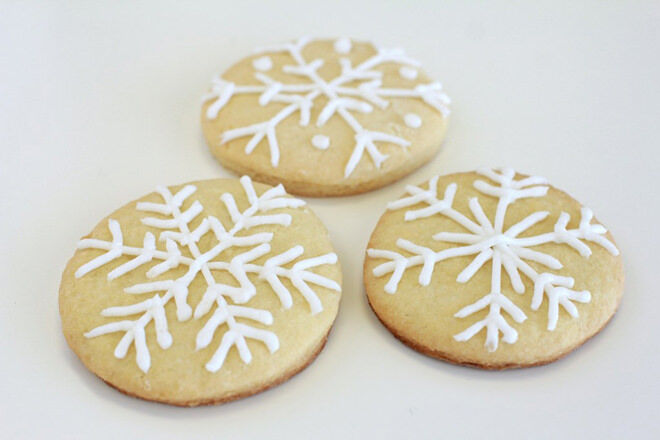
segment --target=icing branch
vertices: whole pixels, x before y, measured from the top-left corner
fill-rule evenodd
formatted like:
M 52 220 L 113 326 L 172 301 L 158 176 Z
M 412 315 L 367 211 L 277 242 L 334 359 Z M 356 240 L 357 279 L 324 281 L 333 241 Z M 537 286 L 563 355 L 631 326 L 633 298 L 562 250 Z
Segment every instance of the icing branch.
M 457 185 L 453 183 L 447 186 L 444 193 L 444 197 L 441 201 L 437 197 L 437 183 L 439 176 L 433 176 L 429 182 L 429 188 L 425 190 L 412 185 L 405 186 L 408 196 L 393 202 L 388 203 L 387 210 L 395 210 L 423 203 L 429 206 L 423 208 L 407 210 L 404 216 L 405 221 L 411 221 L 416 219 L 429 217 L 436 214 L 442 214 L 452 219 L 471 232 L 477 234 L 482 234 L 482 227 L 451 207 L 457 190 Z
M 102 311 L 102 316 L 113 317 L 129 316 L 139 313 L 144 313 L 139 318 L 133 321 L 127 320 L 105 324 L 85 333 L 85 337 L 90 338 L 116 332 L 123 331 L 124 335 L 116 346 L 114 356 L 122 360 L 126 355 L 129 348 L 133 344 L 136 350 L 136 362 L 141 370 L 146 372 L 150 369 L 151 359 L 145 336 L 145 327 L 153 320 L 155 324 L 157 342 L 161 348 L 166 349 L 172 345 L 172 337 L 168 330 L 167 320 L 165 315 L 164 306 L 171 298 L 171 294 L 167 293 L 163 298 L 157 295 L 140 303 L 128 306 L 108 308 Z
M 512 168 L 504 167 L 495 169 L 481 168 L 477 170 L 477 173 L 484 176 L 497 183 L 501 188 L 518 190 L 528 186 L 539 185 L 547 185 L 548 181 L 544 177 L 536 176 L 532 176 L 519 180 L 515 180 L 516 171 Z M 496 194 L 492 194 L 490 195 L 499 196 Z M 501 192 L 497 194 L 505 194 Z
M 296 262 L 289 270 L 281 266 L 289 263 L 302 255 L 304 251 L 303 246 L 296 246 L 283 253 L 269 258 L 263 266 L 248 266 L 247 270 L 258 273 L 260 278 L 265 279 L 277 295 L 283 307 L 288 310 L 292 305 L 292 298 L 290 292 L 281 281 L 281 277 L 288 278 L 308 303 L 312 314 L 318 314 L 323 308 L 320 300 L 314 291 L 309 287 L 308 282 L 340 292 L 339 284 L 327 278 L 306 270 L 307 269 L 337 262 L 337 255 L 332 253 Z
M 220 345 L 206 365 L 206 369 L 211 372 L 216 372 L 221 368 L 231 347 L 235 345 L 242 361 L 247 364 L 251 363 L 252 356 L 246 342 L 246 338 L 254 339 L 263 342 L 272 354 L 279 349 L 279 341 L 276 335 L 272 332 L 247 325 L 236 321 L 237 317 L 248 319 L 267 325 L 272 324 L 273 320 L 272 315 L 268 311 L 240 306 L 229 306 L 221 295 L 216 299 L 217 307 L 214 313 L 197 335 L 196 342 L 197 349 L 202 349 L 209 345 L 217 328 L 223 324 L 227 324 L 229 329 L 224 333 Z
M 479 254 L 475 259 L 456 279 L 460 282 L 467 282 L 471 277 L 492 255 L 488 253 L 490 241 L 478 243 L 467 246 L 455 247 L 436 252 L 429 248 L 417 245 L 407 240 L 399 238 L 396 243 L 398 247 L 415 255 L 409 257 L 405 257 L 397 252 L 374 249 L 368 249 L 368 256 L 375 258 L 382 258 L 392 260 L 376 266 L 373 271 L 374 275 L 378 277 L 389 273 L 393 273 L 385 289 L 389 293 L 395 293 L 404 271 L 408 268 L 423 265 L 418 280 L 420 285 L 425 286 L 430 284 L 431 279 L 435 264 L 439 262 L 451 258 Z
M 396 252 L 384 250 L 372 249 L 367 250 L 369 256 L 373 258 L 381 258 L 390 260 L 389 262 L 383 263 L 376 267 L 373 271 L 374 275 L 378 277 L 388 273 L 393 273 L 385 287 L 385 291 L 391 294 L 395 293 L 404 272 L 407 268 L 423 265 L 423 267 L 418 280 L 421 285 L 429 285 L 434 267 L 438 260 L 438 253 L 428 248 L 416 245 L 408 240 L 402 239 L 398 239 L 396 244 L 400 248 L 414 254 L 412 257 L 406 257 Z
M 612 255 L 617 256 L 619 253 L 618 249 L 604 236 L 608 230 L 599 224 L 590 224 L 594 214 L 589 208 L 581 207 L 581 218 L 578 229 L 574 230 L 566 230 L 566 226 L 571 217 L 567 214 L 562 212 L 555 226 L 555 232 L 556 236 L 554 240 L 557 243 L 565 243 L 577 250 L 583 257 L 589 257 L 592 253 L 590 248 L 585 244 L 578 240 L 582 239 L 593 242 L 604 248 Z
M 375 144 L 376 141 L 387 142 L 403 147 L 408 147 L 410 143 L 402 138 L 384 133 L 362 130 L 355 135 L 356 144 L 347 164 L 345 168 L 344 178 L 350 177 L 360 160 L 366 150 L 377 168 L 380 168 L 383 161 L 387 159 L 387 155 L 381 153 L 377 148 Z
M 255 73 L 255 78 L 264 85 L 237 85 L 233 82 L 227 81 L 219 77 L 213 78 L 210 92 L 203 96 L 202 101 L 205 102 L 211 100 L 215 100 L 207 109 L 206 116 L 210 119 L 215 119 L 222 108 L 230 101 L 233 96 L 241 94 L 260 94 L 259 99 L 260 105 L 264 106 L 274 100 L 277 102 L 295 102 L 294 100 L 301 97 L 294 95 L 285 95 L 282 93 L 305 93 L 316 90 L 313 84 L 284 84 L 274 80 L 262 73 Z M 311 107 L 311 100 L 305 107 Z M 289 101 L 285 101 L 288 97 Z
M 105 254 L 99 256 L 79 267 L 74 276 L 78 278 L 124 255 L 135 256 L 135 258 L 121 265 L 108 273 L 108 279 L 112 280 L 125 274 L 154 259 L 164 260 L 163 262 L 155 266 L 146 273 L 149 278 L 155 277 L 180 264 L 190 265 L 193 260 L 182 256 L 177 247 L 171 241 L 167 241 L 167 251 L 156 250 L 154 235 L 148 232 L 145 235 L 143 247 L 124 246 L 120 225 L 116 220 L 110 219 L 108 223 L 108 227 L 113 237 L 111 242 L 95 239 L 84 239 L 79 242 L 78 249 L 96 249 L 107 250 Z
M 269 332 L 248 327 L 242 324 L 236 324 L 232 317 L 234 311 L 245 313 L 234 316 L 246 317 L 268 325 L 272 323 L 272 316 L 267 312 L 258 312 L 250 308 L 234 306 L 227 306 L 223 296 L 228 296 L 234 299 L 237 290 L 243 295 L 246 289 L 244 285 L 249 286 L 249 290 L 254 291 L 254 286 L 247 277 L 247 273 L 257 273 L 270 284 L 285 309 L 292 307 L 292 299 L 289 291 L 281 281 L 281 277 L 288 278 L 309 304 L 312 315 L 320 312 L 323 308 L 318 296 L 309 286 L 308 282 L 340 292 L 340 286 L 332 280 L 304 269 L 336 263 L 337 257 L 334 253 L 299 261 L 290 269 L 283 268 L 282 265 L 290 262 L 302 255 L 304 251 L 302 246 L 297 246 L 284 253 L 269 258 L 263 266 L 252 264 L 245 264 L 270 251 L 268 244 L 264 244 L 247 253 L 239 255 L 228 264 L 220 262 L 208 264 L 211 268 L 228 270 L 242 285 L 238 288 L 217 283 L 209 287 L 195 310 L 195 318 L 200 318 L 208 313 L 215 302 L 217 309 L 197 336 L 197 349 L 204 348 L 210 343 L 213 334 L 220 324 L 227 323 L 230 329 L 223 337 L 221 345 L 207 365 L 208 370 L 213 372 L 222 367 L 228 349 L 235 344 L 243 361 L 249 364 L 251 356 L 242 338 L 249 337 L 262 340 L 272 352 L 277 350 L 278 344 L 276 336 Z
M 206 109 L 206 117 L 210 119 L 215 119 L 218 115 L 220 111 L 229 101 L 233 97 L 235 93 L 263 93 L 266 87 L 258 86 L 238 86 L 240 87 L 238 91 L 235 83 L 224 80 L 218 77 L 212 79 L 211 91 L 202 97 L 202 101 L 205 102 L 211 100 L 215 101 Z
M 559 305 L 561 305 L 571 317 L 576 318 L 579 316 L 577 308 L 572 301 L 576 301 L 582 303 L 588 303 L 591 299 L 591 295 L 589 291 L 580 291 L 572 290 L 574 283 L 574 279 L 570 277 L 566 277 L 548 273 L 544 273 L 537 276 L 534 285 L 534 293 L 531 306 L 531 310 L 538 310 L 543 300 L 544 294 L 548 299 L 548 318 L 547 329 L 553 331 L 556 327 L 558 321 L 559 311 Z
M 309 304 L 312 315 L 322 311 L 322 304 L 313 290 L 309 287 L 308 282 L 340 292 L 339 284 L 327 278 L 306 270 L 307 269 L 327 264 L 334 264 L 337 260 L 336 254 L 331 253 L 316 257 L 298 261 L 289 269 L 282 266 L 296 259 L 304 253 L 302 246 L 296 246 L 281 254 L 269 258 L 263 265 L 249 263 L 256 258 L 264 255 L 270 251 L 269 245 L 265 244 L 252 250 L 248 253 L 237 255 L 230 263 L 220 262 L 209 262 L 208 267 L 214 270 L 224 270 L 230 272 L 240 284 L 238 288 L 222 284 L 216 284 L 209 289 L 195 311 L 195 317 L 199 318 L 208 312 L 217 295 L 223 295 L 231 297 L 234 302 L 241 303 L 247 302 L 257 292 L 247 277 L 247 273 L 255 273 L 270 284 L 285 309 L 289 308 L 293 305 L 290 291 L 282 284 L 280 277 L 288 278 Z
M 548 318 L 547 329 L 552 332 L 556 327 L 558 321 L 559 311 L 560 304 L 572 318 L 577 318 L 579 315 L 577 309 L 571 301 L 577 301 L 583 303 L 589 303 L 591 298 L 590 292 L 586 291 L 579 291 L 571 290 L 575 283 L 573 278 L 545 272 L 540 274 L 523 260 L 524 256 L 519 253 L 513 252 L 511 248 L 503 250 L 507 253 L 502 255 L 509 258 L 510 264 L 527 276 L 532 282 L 534 286 L 534 291 L 530 308 L 535 311 L 541 306 L 544 296 L 548 296 Z
M 278 185 L 269 189 L 260 196 L 257 196 L 250 178 L 244 175 L 240 180 L 242 186 L 250 204 L 248 208 L 241 213 L 237 208 L 234 197 L 229 193 L 225 193 L 221 197 L 230 215 L 234 225 L 228 233 L 233 239 L 235 234 L 244 229 L 249 229 L 256 226 L 271 225 L 289 226 L 291 222 L 291 216 L 287 214 L 263 215 L 255 215 L 258 213 L 264 213 L 275 209 L 284 208 L 298 208 L 304 206 L 305 202 L 300 199 L 288 197 L 282 185 Z M 222 234 L 219 238 L 227 239 L 228 237 Z
M 423 101 L 442 113 L 443 117 L 447 117 L 450 113 L 449 105 L 451 104 L 451 100 L 443 91 L 442 83 L 437 82 L 427 84 L 421 84 L 415 87 L 415 91 Z M 388 92 L 390 97 L 392 92 Z
M 246 154 L 250 154 L 265 137 L 268 141 L 270 152 L 271 163 L 274 167 L 278 165 L 280 153 L 275 130 L 275 126 L 298 108 L 298 104 L 291 104 L 280 112 L 273 118 L 269 121 L 255 124 L 248 126 L 226 131 L 222 135 L 221 143 L 224 144 L 234 139 L 252 135 L 251 139 L 246 145 L 245 150 Z

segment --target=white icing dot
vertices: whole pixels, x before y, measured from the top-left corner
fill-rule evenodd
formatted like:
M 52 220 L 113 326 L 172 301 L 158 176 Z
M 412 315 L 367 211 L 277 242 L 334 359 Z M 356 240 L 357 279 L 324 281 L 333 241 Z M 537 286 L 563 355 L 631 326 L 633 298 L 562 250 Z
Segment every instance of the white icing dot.
M 399 69 L 399 73 L 401 77 L 407 79 L 412 80 L 416 79 L 418 75 L 418 71 L 415 69 L 411 67 L 407 66 L 403 66 Z
M 263 71 L 267 71 L 271 69 L 272 69 L 273 65 L 271 58 L 267 56 L 263 56 L 253 60 L 253 66 L 256 70 Z
M 318 134 L 320 135 L 315 135 L 312 139 L 312 145 L 317 148 L 323 150 L 327 149 L 330 144 L 330 140 L 328 136 L 322 135 Z
M 416 114 L 412 113 L 409 113 L 404 116 L 404 120 L 406 125 L 411 128 L 418 128 L 422 125 L 422 121 L 420 117 Z
M 351 39 L 346 38 L 340 38 L 335 41 L 334 45 L 334 49 L 337 53 L 344 54 L 349 53 L 352 47 L 352 44 L 350 40 Z

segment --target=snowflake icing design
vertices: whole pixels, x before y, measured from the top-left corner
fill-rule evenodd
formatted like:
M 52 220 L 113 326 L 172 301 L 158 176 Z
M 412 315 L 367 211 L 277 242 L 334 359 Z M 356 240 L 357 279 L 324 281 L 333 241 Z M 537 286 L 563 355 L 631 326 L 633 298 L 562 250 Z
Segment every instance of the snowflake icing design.
M 250 205 L 241 213 L 231 193 L 220 196 L 230 215 L 233 225 L 229 230 L 215 217 L 207 215 L 193 231 L 189 224 L 203 212 L 205 208 L 196 200 L 185 210 L 181 211 L 182 204 L 196 191 L 196 186 L 188 185 L 173 194 L 165 187 L 158 187 L 157 191 L 164 203 L 140 202 L 136 205 L 138 210 L 161 215 L 158 217 L 146 217 L 141 220 L 144 225 L 163 230 L 157 240 L 164 243 L 164 249 L 157 249 L 155 235 L 146 231 L 142 246 L 124 245 L 120 224 L 111 218 L 108 225 L 112 237 L 111 241 L 89 238 L 80 240 L 78 249 L 100 249 L 106 252 L 79 267 L 75 274 L 78 278 L 122 256 L 135 257 L 110 271 L 107 276 L 109 282 L 154 260 L 161 260 L 146 272 L 147 278 L 155 278 L 179 266 L 187 266 L 186 274 L 177 278 L 140 283 L 124 289 L 127 294 L 141 294 L 156 293 L 153 297 L 131 305 L 106 308 L 101 315 L 108 317 L 124 317 L 141 314 L 138 318 L 112 322 L 98 327 L 84 334 L 90 338 L 114 332 L 125 332 L 114 353 L 117 358 L 124 358 L 131 345 L 135 345 L 137 365 L 146 373 L 152 364 L 145 337 L 145 327 L 153 320 L 158 345 L 165 350 L 173 344 L 165 313 L 165 305 L 174 299 L 178 321 L 184 321 L 190 318 L 200 319 L 208 314 L 215 304 L 215 310 L 196 337 L 196 349 L 202 349 L 209 345 L 221 324 L 227 326 L 218 349 L 206 365 L 207 371 L 216 372 L 221 368 L 231 347 L 235 346 L 243 362 L 250 363 L 252 356 L 245 339 L 253 339 L 263 342 L 271 353 L 279 349 L 279 339 L 273 332 L 255 327 L 236 319 L 251 320 L 268 326 L 274 322 L 271 312 L 241 305 L 247 302 L 258 293 L 247 274 L 255 274 L 269 284 L 285 309 L 292 307 L 291 291 L 282 283 L 281 278 L 287 278 L 308 304 L 313 315 L 323 310 L 321 301 L 309 284 L 314 284 L 339 292 L 341 288 L 337 282 L 310 271 L 314 267 L 336 263 L 338 257 L 333 253 L 299 260 L 290 267 L 284 267 L 305 253 L 302 246 L 297 245 L 278 255 L 270 256 L 261 266 L 253 261 L 269 253 L 274 232 L 261 232 L 248 235 L 238 235 L 253 227 L 267 225 L 289 226 L 292 219 L 288 213 L 268 213 L 281 208 L 299 208 L 305 204 L 302 200 L 288 197 L 281 185 L 271 188 L 258 197 L 249 176 L 239 179 Z M 193 311 L 187 301 L 189 284 L 198 276 L 202 276 L 208 288 Z M 208 233 L 212 233 L 217 243 L 208 250 L 199 249 L 198 241 Z M 213 274 L 220 271 L 230 274 L 238 285 L 231 285 L 217 282 Z M 231 248 L 247 248 L 227 262 L 222 259 L 222 253 Z M 182 247 L 188 249 L 191 257 L 181 254 Z
M 379 151 L 375 142 L 385 142 L 405 148 L 411 144 L 408 140 L 391 134 L 367 129 L 360 124 L 352 112 L 369 113 L 376 107 L 384 109 L 390 105 L 386 98 L 419 98 L 446 117 L 449 113 L 450 100 L 443 90 L 441 83 L 435 82 L 417 85 L 413 88 L 384 88 L 382 82 L 383 72 L 375 69 L 385 63 L 397 63 L 402 65 L 400 75 L 409 80 L 416 78 L 419 62 L 406 56 L 401 49 L 378 49 L 377 53 L 358 65 L 353 67 L 348 58 L 340 58 L 341 74 L 330 81 L 322 79 L 316 71 L 325 63 L 321 58 L 307 62 L 302 55 L 303 48 L 311 41 L 304 37 L 295 42 L 261 49 L 259 53 L 288 53 L 296 64 L 282 66 L 282 71 L 299 82 L 291 83 L 281 83 L 268 76 L 265 72 L 272 69 L 273 64 L 267 54 L 254 60 L 255 77 L 262 85 L 240 85 L 217 77 L 213 79 L 210 93 L 204 96 L 203 101 L 213 101 L 207 109 L 206 118 L 215 119 L 220 111 L 236 94 L 259 94 L 259 105 L 264 106 L 274 103 L 285 105 L 272 118 L 248 126 L 227 130 L 222 134 L 221 143 L 244 137 L 251 137 L 245 148 L 245 153 L 250 154 L 263 139 L 267 140 L 272 167 L 278 167 L 280 154 L 276 133 L 277 125 L 290 115 L 299 112 L 299 125 L 308 126 L 310 122 L 310 112 L 316 98 L 324 96 L 327 100 L 316 121 L 317 127 L 322 127 L 333 115 L 337 115 L 354 131 L 355 147 L 345 167 L 344 178 L 350 176 L 366 151 L 377 169 L 389 157 Z M 344 54 L 351 50 L 351 42 L 347 39 L 340 39 L 335 42 L 335 51 Z M 415 128 L 421 125 L 418 115 L 409 114 L 407 125 Z M 357 82 L 356 86 L 346 85 Z M 300 82 L 301 77 L 306 81 Z
M 469 207 L 476 222 L 451 207 L 458 187 L 454 182 L 446 187 L 443 199 L 438 199 L 437 189 L 438 175 L 430 179 L 428 189 L 406 186 L 407 196 L 388 204 L 387 209 L 396 210 L 424 203 L 426 207 L 406 210 L 404 220 L 409 221 L 441 214 L 461 225 L 468 233 L 440 232 L 432 236 L 434 240 L 458 245 L 441 251 L 436 251 L 401 238 L 396 241 L 397 247 L 413 255 L 408 257 L 392 250 L 368 249 L 368 257 L 391 260 L 374 267 L 373 274 L 377 277 L 392 273 L 385 287 L 387 293 L 394 294 L 405 271 L 413 267 L 422 266 L 418 281 L 421 286 L 429 286 L 435 265 L 441 261 L 455 257 L 476 255 L 469 265 L 458 274 L 456 281 L 465 284 L 488 261 L 492 261 L 491 290 L 477 301 L 459 310 L 454 317 L 465 318 L 487 308 L 487 316 L 453 337 L 458 341 L 466 341 L 486 328 L 486 349 L 496 351 L 501 331 L 503 341 L 511 344 L 517 342 L 518 334 L 501 313 L 505 311 L 516 323 L 521 323 L 527 318 L 524 312 L 502 293 L 501 282 L 502 267 L 508 276 L 515 291 L 521 295 L 525 290 L 521 273 L 533 283 L 533 292 L 530 308 L 535 312 L 542 303 L 545 296 L 548 300 L 548 331 L 556 329 L 560 306 L 575 319 L 579 315 L 574 302 L 587 303 L 591 300 L 590 292 L 573 290 L 574 278 L 543 271 L 539 273 L 524 260 L 532 261 L 553 270 L 562 269 L 562 263 L 554 257 L 530 248 L 545 243 L 567 244 L 586 258 L 593 253 L 585 241 L 600 245 L 613 255 L 618 255 L 618 250 L 604 235 L 607 231 L 601 224 L 591 224 L 593 212 L 583 206 L 578 229 L 566 229 L 571 216 L 563 211 L 559 216 L 553 231 L 529 237 L 519 237 L 519 235 L 548 217 L 548 211 L 535 212 L 505 230 L 503 226 L 508 206 L 520 199 L 545 196 L 549 188 L 544 178 L 534 176 L 515 181 L 516 171 L 506 168 L 497 170 L 485 169 L 476 171 L 497 185 L 476 179 L 474 186 L 480 193 L 497 198 L 498 202 L 493 222 L 486 216 L 477 197 L 469 199 Z

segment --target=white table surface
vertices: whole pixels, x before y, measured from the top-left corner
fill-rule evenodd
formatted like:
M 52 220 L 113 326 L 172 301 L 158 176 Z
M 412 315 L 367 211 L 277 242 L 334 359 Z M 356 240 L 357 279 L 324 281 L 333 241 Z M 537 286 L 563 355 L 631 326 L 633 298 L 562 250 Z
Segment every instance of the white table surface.
M 186 4 L 170 2 L 1 2 L 0 9 L 0 230 L 2 234 L 0 313 L 0 438 L 163 438 L 369 438 L 467 438 L 481 436 L 517 438 L 588 438 L 660 438 L 660 314 L 658 204 L 660 117 L 660 2 L 532 2 L 516 6 L 506 2 L 396 2 L 392 1 L 262 2 L 239 1 Z M 454 102 L 450 129 L 443 150 L 427 167 L 388 187 L 362 196 L 309 202 L 327 225 L 345 271 L 344 296 L 336 326 L 322 355 L 299 376 L 266 393 L 223 406 L 182 409 L 126 398 L 90 374 L 67 347 L 60 330 L 57 299 L 60 274 L 78 239 L 113 209 L 161 185 L 229 175 L 210 156 L 199 127 L 199 99 L 212 77 L 260 44 L 289 40 L 303 34 L 354 37 L 404 47 L 443 83 Z M 548 366 L 517 371 L 485 372 L 451 365 L 422 356 L 399 343 L 379 323 L 367 306 L 361 280 L 362 249 L 386 202 L 398 196 L 406 183 L 420 183 L 434 174 L 472 169 L 484 165 L 506 165 L 544 176 L 591 207 L 614 233 L 625 260 L 627 280 L 625 298 L 615 318 L 600 335 L 564 360 Z

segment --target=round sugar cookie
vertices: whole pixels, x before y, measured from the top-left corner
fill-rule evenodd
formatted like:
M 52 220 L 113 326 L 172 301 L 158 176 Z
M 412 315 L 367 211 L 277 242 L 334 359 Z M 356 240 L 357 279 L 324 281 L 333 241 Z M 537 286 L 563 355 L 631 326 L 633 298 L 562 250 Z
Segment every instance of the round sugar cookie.
M 59 301 L 64 336 L 86 367 L 112 386 L 129 395 L 174 405 L 187 406 L 221 403 L 254 394 L 279 384 L 303 369 L 321 352 L 338 311 L 341 292 L 341 270 L 324 226 L 303 201 L 287 195 L 281 185 L 273 188 L 244 177 L 239 180 L 229 179 L 208 180 L 161 188 L 113 212 L 79 242 L 77 251 L 67 265 L 61 281 Z
M 420 186 L 408 186 L 404 197 L 388 204 L 370 239 L 364 266 L 364 280 L 369 303 L 381 322 L 400 340 L 422 353 L 454 363 L 489 369 L 515 368 L 546 364 L 564 356 L 601 330 L 615 313 L 623 292 L 624 277 L 622 261 L 611 234 L 594 218 L 592 212 L 565 193 L 549 185 L 545 179 L 518 174 L 511 169 L 485 170 L 437 177 Z
M 309 196 L 341 196 L 369 191 L 395 181 L 427 162 L 438 150 L 445 133 L 449 111 L 449 100 L 440 83 L 429 79 L 421 70 L 417 61 L 405 55 L 401 49 L 382 49 L 368 43 L 341 38 L 336 40 L 313 40 L 302 38 L 295 42 L 262 48 L 233 66 L 213 80 L 210 91 L 204 98 L 201 115 L 203 131 L 212 153 L 226 168 L 269 184 L 283 183 L 291 193 Z

